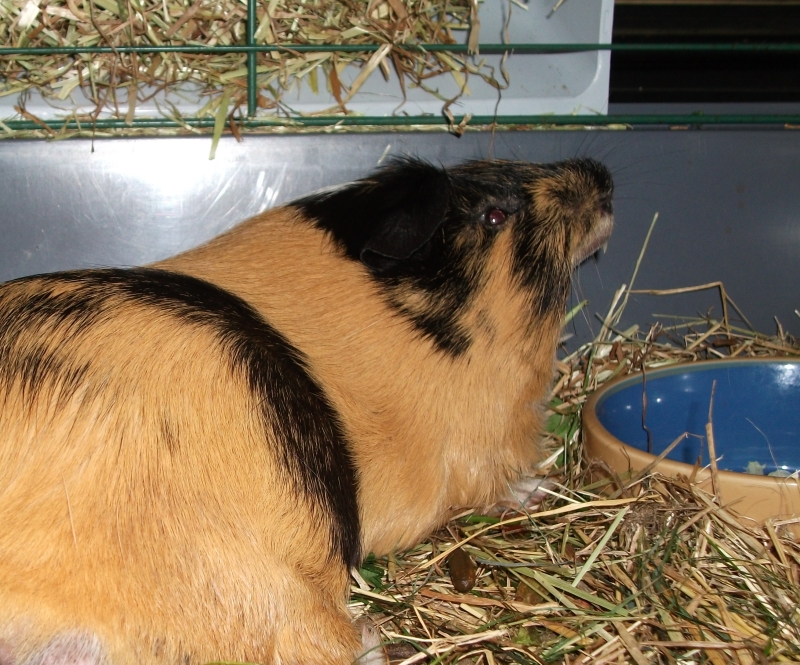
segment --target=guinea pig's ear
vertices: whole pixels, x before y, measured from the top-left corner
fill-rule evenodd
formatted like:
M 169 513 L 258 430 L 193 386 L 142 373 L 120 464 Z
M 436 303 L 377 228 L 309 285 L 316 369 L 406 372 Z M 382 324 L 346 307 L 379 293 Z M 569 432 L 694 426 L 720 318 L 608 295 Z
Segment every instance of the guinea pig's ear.
M 394 269 L 425 247 L 445 220 L 449 196 L 449 180 L 445 171 L 431 164 L 412 158 L 392 160 L 387 166 L 369 178 L 343 186 L 318 192 L 295 202 L 294 205 L 319 227 L 328 231 L 343 247 L 350 258 L 361 262 L 375 273 L 384 273 Z
M 443 170 L 422 162 L 406 160 L 392 165 L 376 177 L 366 196 L 374 203 L 370 208 L 374 211 L 371 227 L 365 238 L 359 253 L 360 260 L 368 267 L 377 272 L 390 270 L 420 250 L 430 241 L 445 219 L 448 205 L 448 178 Z

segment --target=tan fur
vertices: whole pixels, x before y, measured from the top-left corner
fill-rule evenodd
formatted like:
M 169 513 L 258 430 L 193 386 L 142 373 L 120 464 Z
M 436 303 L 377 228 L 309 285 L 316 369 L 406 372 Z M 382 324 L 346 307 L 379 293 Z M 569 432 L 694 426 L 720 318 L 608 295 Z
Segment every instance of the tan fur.
M 288 500 L 284 493 L 292 484 L 283 477 L 264 440 L 268 435 L 255 417 L 242 377 L 233 376 L 211 335 L 188 334 L 169 319 L 128 304 L 107 326 L 97 326 L 74 351 L 98 368 L 114 365 L 125 369 L 109 378 L 101 394 L 60 395 L 58 386 L 41 391 L 30 406 L 17 389 L 7 393 L 0 413 L 0 430 L 4 441 L 30 441 L 26 447 L 0 446 L 0 621 L 4 632 L 23 631 L 36 648 L 43 646 L 36 636 L 85 630 L 101 636 L 113 663 L 176 663 L 189 653 L 193 664 L 225 659 L 271 663 L 350 663 L 359 646 L 343 607 L 347 585 L 346 572 L 328 562 L 326 525 L 320 523 L 299 496 Z M 165 445 L 164 418 L 172 429 L 173 447 Z M 328 637 L 324 649 L 310 640 L 320 631 Z M 129 486 L 144 483 L 150 491 L 138 497 Z M 199 413 L 209 416 L 202 419 L 187 417 Z M 54 344 L 67 342 L 54 334 Z M 67 401 L 56 408 L 60 396 Z
M 328 518 L 302 491 L 278 459 L 276 435 L 263 423 L 246 377 L 233 370 L 217 337 L 208 329 L 123 298 L 109 306 L 113 314 L 84 330 L 58 325 L 17 341 L 20 358 L 40 342 L 57 358 L 67 349 L 71 363 L 88 367 L 88 379 L 71 388 L 56 380 L 31 392 L 18 380 L 0 392 L 0 665 L 55 665 L 62 662 L 117 665 L 196 664 L 219 660 L 291 665 L 348 665 L 360 654 L 363 631 L 352 626 L 346 610 L 347 570 L 331 554 Z M 478 288 L 461 317 L 472 343 L 462 356 L 443 353 L 392 306 L 362 264 L 347 258 L 329 237 L 289 206 L 266 212 L 201 247 L 153 266 L 198 277 L 241 297 L 301 352 L 345 427 L 358 476 L 362 551 L 383 554 L 412 546 L 461 507 L 487 505 L 503 495 L 540 460 L 535 441 L 542 420 L 540 403 L 550 383 L 561 314 L 556 310 L 530 325 L 530 294 L 521 289 L 511 268 L 511 234 L 499 234 L 482 265 Z M 596 206 L 583 203 L 574 214 L 587 220 L 582 233 L 566 233 L 553 194 L 559 183 L 543 179 L 535 192 L 543 216 L 553 220 L 541 233 L 567 271 L 597 216 Z M 43 288 L 35 279 L 0 287 L 0 315 L 12 300 Z M 410 309 L 425 306 L 424 299 L 410 291 L 401 294 Z M 70 644 L 68 661 L 47 658 Z
M 538 338 L 526 339 L 520 319 L 524 310 L 510 285 L 507 236 L 495 246 L 489 263 L 488 280 L 470 313 L 482 312 L 495 332 L 476 331 L 474 351 L 466 358 L 454 360 L 439 353 L 380 298 L 375 285 L 361 265 L 347 260 L 319 230 L 287 218 L 293 213 L 290 209 L 253 219 L 202 248 L 161 263 L 156 267 L 188 273 L 222 286 L 249 301 L 313 361 L 313 367 L 353 436 L 356 467 L 361 471 L 361 509 L 364 551 L 380 554 L 412 546 L 459 507 L 489 503 L 519 475 L 529 471 L 539 457 L 531 438 L 540 421 L 531 401 L 540 398 L 551 379 L 558 320 L 543 322 Z M 313 257 L 316 269 L 312 272 L 304 265 L 285 257 Z M 270 276 L 268 280 L 252 265 L 264 265 Z M 492 334 L 505 338 L 501 344 L 492 339 Z

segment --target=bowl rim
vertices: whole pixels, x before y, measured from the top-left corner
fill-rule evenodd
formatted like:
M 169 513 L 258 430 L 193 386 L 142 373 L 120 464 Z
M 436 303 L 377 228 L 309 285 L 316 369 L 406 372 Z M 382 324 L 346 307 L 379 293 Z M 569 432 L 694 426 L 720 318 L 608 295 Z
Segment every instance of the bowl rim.
M 598 449 L 605 448 L 613 455 L 628 457 L 629 469 L 644 469 L 656 460 L 658 456 L 628 445 L 609 432 L 601 422 L 596 412 L 598 402 L 631 385 L 642 382 L 643 372 L 618 377 L 599 387 L 590 396 L 584 406 L 582 413 L 582 427 L 584 435 L 584 441 L 588 451 L 599 458 Z M 723 368 L 727 365 L 792 364 L 800 365 L 800 357 L 771 357 L 767 358 L 736 358 L 682 362 L 647 370 L 647 378 L 679 373 L 702 371 L 710 367 Z M 777 477 L 725 470 L 717 470 L 717 477 L 721 482 L 745 484 L 749 487 L 770 490 L 786 485 L 788 480 L 800 483 L 793 478 Z M 710 475 L 710 465 L 698 466 L 663 458 L 652 470 L 674 477 L 680 476 L 706 478 Z

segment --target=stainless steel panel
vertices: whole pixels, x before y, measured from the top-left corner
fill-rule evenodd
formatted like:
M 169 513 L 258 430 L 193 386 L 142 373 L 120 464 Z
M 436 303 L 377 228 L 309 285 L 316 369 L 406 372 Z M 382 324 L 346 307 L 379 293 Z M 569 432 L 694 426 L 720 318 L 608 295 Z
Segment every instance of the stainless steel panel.
M 223 138 L 214 161 L 209 161 L 209 138 L 171 138 L 51 142 L 0 141 L 0 280 L 41 272 L 91 266 L 145 264 L 196 245 L 259 211 L 316 189 L 363 176 L 389 155 L 412 154 L 443 164 L 490 156 L 545 162 L 584 154 L 604 160 L 615 172 L 617 227 L 607 253 L 581 267 L 574 284 L 573 301 L 588 297 L 590 305 L 572 329 L 583 340 L 600 326 L 593 313 L 605 312 L 616 288 L 629 280 L 653 213 L 660 216 L 636 284 L 642 288 L 670 288 L 721 280 L 757 328 L 771 333 L 776 315 L 787 329 L 800 334 L 800 255 L 800 132 L 767 130 L 705 131 L 639 131 L 627 132 L 506 132 L 495 134 L 468 134 L 459 139 L 445 134 L 379 134 L 246 137 L 242 143 Z M 649 323 L 657 312 L 692 314 L 714 307 L 713 314 L 719 314 L 718 297 L 709 295 L 664 299 L 640 296 L 631 300 L 625 322 Z

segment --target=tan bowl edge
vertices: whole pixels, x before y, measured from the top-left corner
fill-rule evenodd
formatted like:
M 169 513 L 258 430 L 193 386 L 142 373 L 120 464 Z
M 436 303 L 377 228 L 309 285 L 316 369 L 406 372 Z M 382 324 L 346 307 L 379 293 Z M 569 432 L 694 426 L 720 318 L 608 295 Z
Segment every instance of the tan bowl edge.
M 724 471 L 717 474 L 721 504 L 739 516 L 743 524 L 754 520 L 760 524 L 771 518 L 778 521 L 789 520 L 800 516 L 800 484 L 797 480 Z M 632 377 L 628 375 L 608 383 L 593 393 L 584 407 L 582 424 L 586 454 L 591 459 L 601 459 L 619 474 L 644 469 L 655 460 L 655 456 L 625 444 L 611 434 L 600 422 L 596 413 L 596 404 L 606 392 L 619 383 Z M 695 469 L 692 465 L 665 459 L 659 462 L 653 469 L 664 475 L 673 478 L 680 476 L 690 478 Z M 706 491 L 712 492 L 710 469 L 705 468 L 698 471 L 695 482 Z M 800 518 L 797 523 L 791 526 L 792 532 L 800 536 Z M 695 368 L 698 364 L 714 363 L 719 361 L 704 361 L 686 364 Z M 647 375 L 652 378 L 658 370 L 651 370 Z M 678 366 L 671 364 L 670 370 Z

